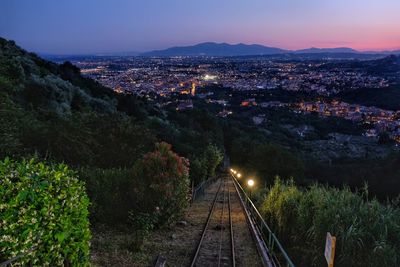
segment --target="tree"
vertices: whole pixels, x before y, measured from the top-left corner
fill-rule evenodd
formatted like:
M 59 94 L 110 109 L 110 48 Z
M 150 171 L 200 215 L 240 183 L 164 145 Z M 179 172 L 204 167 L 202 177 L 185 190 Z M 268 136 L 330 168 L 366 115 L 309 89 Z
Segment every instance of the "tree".
M 389 132 L 383 132 L 379 134 L 378 141 L 379 144 L 389 144 L 393 142 L 393 141 L 390 137 L 388 133 Z
M 195 158 L 191 160 L 190 169 L 190 177 L 191 179 L 196 185 L 199 184 L 207 178 L 207 170 L 204 158 L 200 157 L 201 158 Z
M 175 217 L 179 216 L 188 203 L 189 195 L 189 161 L 173 152 L 169 143 L 162 142 L 156 144 L 156 150 L 145 154 L 143 158 L 136 163 L 134 167 L 134 175 L 137 181 L 137 185 L 134 189 L 134 193 L 138 195 L 137 199 L 140 201 L 137 205 L 140 212 L 150 214 L 157 214 L 159 223 L 167 223 Z
M 295 154 L 291 153 L 283 148 L 279 146 L 270 144 L 264 144 L 255 148 L 249 159 L 249 169 L 256 170 L 259 176 L 270 182 L 272 182 L 275 176 L 281 176 L 284 180 L 292 177 L 301 178 L 304 176 L 304 167 L 303 163 Z
M 218 166 L 222 161 L 223 159 L 223 155 L 221 151 L 214 145 L 209 145 L 204 152 L 205 165 L 207 170 L 207 178 L 211 178 L 215 176 L 215 171 Z

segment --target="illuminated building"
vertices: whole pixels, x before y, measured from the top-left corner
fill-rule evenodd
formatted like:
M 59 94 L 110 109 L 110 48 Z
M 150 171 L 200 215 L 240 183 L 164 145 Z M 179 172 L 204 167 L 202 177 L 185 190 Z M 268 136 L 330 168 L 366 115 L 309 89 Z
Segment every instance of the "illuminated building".
M 194 96 L 195 96 L 196 88 L 196 84 L 193 82 L 192 84 L 191 95 Z
M 116 86 L 114 90 L 114 92 L 119 93 L 124 93 L 124 89 L 120 86 Z

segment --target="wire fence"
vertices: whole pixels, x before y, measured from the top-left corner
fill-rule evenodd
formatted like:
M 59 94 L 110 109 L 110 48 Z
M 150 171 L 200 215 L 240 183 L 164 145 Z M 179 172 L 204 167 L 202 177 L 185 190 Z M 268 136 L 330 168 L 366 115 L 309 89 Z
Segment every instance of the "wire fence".
M 204 196 L 205 192 L 205 190 L 210 184 L 214 183 L 217 179 L 218 178 L 211 178 L 202 182 L 198 185 L 192 189 L 192 202 L 199 198 Z

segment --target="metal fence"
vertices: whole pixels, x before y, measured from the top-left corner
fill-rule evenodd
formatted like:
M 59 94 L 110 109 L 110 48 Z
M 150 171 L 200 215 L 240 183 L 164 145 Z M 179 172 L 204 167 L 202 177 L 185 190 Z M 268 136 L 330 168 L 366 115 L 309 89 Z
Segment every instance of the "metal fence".
M 251 216 L 253 221 L 257 227 L 265 243 L 269 253 L 274 260 L 276 266 L 280 266 L 295 267 L 295 266 L 276 236 L 265 221 L 250 198 L 247 195 L 245 191 L 240 184 L 232 174 L 233 180 L 237 186 L 239 193 L 244 201 L 247 208 Z
M 204 196 L 205 190 L 210 184 L 214 183 L 217 179 L 215 178 L 211 178 L 209 179 L 204 181 L 197 186 L 192 189 L 192 197 L 191 201 L 193 202 L 194 201 L 200 197 Z

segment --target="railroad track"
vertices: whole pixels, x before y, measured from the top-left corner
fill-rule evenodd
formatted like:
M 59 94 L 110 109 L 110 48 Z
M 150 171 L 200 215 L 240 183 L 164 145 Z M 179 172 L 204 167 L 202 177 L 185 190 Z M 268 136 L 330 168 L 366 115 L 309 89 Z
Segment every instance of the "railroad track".
M 230 190 L 231 186 L 229 185 L 230 181 L 227 177 L 220 178 L 220 183 L 211 206 L 209 213 L 194 255 L 191 263 L 191 267 L 198 266 L 236 266 L 235 259 L 235 249 L 234 236 L 231 212 L 231 193 L 235 193 Z

